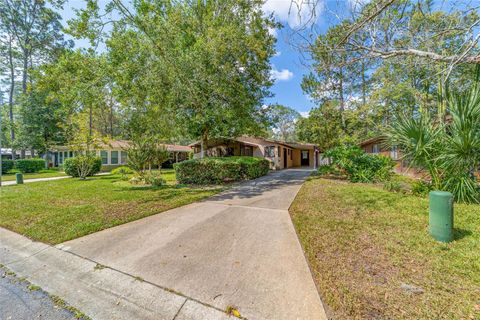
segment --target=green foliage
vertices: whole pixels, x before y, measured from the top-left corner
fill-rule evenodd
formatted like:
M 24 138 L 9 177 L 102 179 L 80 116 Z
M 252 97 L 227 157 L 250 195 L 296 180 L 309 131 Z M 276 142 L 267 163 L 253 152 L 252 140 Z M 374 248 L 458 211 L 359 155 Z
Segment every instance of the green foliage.
M 324 175 L 333 174 L 337 173 L 334 166 L 332 165 L 320 165 L 318 169 L 318 173 L 321 175 Z
M 295 129 L 297 120 L 301 118 L 301 116 L 299 112 L 289 107 L 284 106 L 279 104 L 276 104 L 269 106 L 268 111 L 272 129 L 273 129 L 273 138 L 283 141 L 296 141 L 296 134 Z
M 432 183 L 422 180 L 417 180 L 412 183 L 411 188 L 412 186 L 412 194 L 417 196 L 426 197 L 429 193 L 431 191 L 434 189 Z
M 124 166 L 120 166 L 112 170 L 111 173 L 115 175 L 120 175 L 122 179 L 123 180 L 127 180 L 129 175 L 134 173 L 134 171 L 128 167 Z
M 269 171 L 270 163 L 267 159 L 252 157 L 225 157 L 221 158 L 211 157 L 212 158 L 197 159 L 189 160 L 174 164 L 177 179 L 179 183 L 192 184 L 213 184 L 250 179 L 254 179 L 267 174 Z
M 147 173 L 146 173 L 144 177 L 144 179 L 145 183 L 154 186 L 162 186 L 166 184 L 166 180 L 163 177 L 160 171 L 151 171 Z
M 161 168 L 161 165 L 169 159 L 170 154 L 164 146 L 158 143 L 158 140 L 154 137 L 143 135 L 133 137 L 130 147 L 127 149 L 128 157 L 128 166 L 143 178 L 146 170 L 149 170 L 153 167 Z
M 331 166 L 338 172 L 344 175 L 352 182 L 372 182 L 387 181 L 391 176 L 394 165 L 395 164 L 393 160 L 385 156 L 368 154 L 356 146 L 346 145 L 341 145 L 341 146 L 327 150 L 324 155 L 325 158 L 329 158 L 331 161 Z
M 5 174 L 7 173 L 14 168 L 15 162 L 12 160 L 7 160 L 3 159 L 2 162 L 2 172 L 0 172 L 0 174 Z
M 46 165 L 44 159 L 37 158 L 34 158 L 30 159 L 20 159 L 15 161 L 15 168 L 19 170 L 20 172 L 25 173 L 33 173 L 45 169 Z
M 87 156 L 83 155 L 80 155 L 75 157 L 66 159 L 64 161 L 63 167 L 66 174 L 73 177 L 78 177 L 84 179 L 89 176 L 92 176 L 101 171 L 102 162 L 100 157 Z
M 407 160 L 414 166 L 428 171 L 434 189 L 452 192 L 457 202 L 476 203 L 480 202 L 480 192 L 477 179 L 474 174 L 480 166 L 480 89 L 478 79 L 468 90 L 461 92 L 449 92 L 438 105 L 438 110 L 445 110 L 439 113 L 437 117 L 433 119 L 428 113 L 424 112 L 413 118 L 407 115 L 400 115 L 395 123 L 388 127 L 387 134 L 389 144 L 398 146 Z

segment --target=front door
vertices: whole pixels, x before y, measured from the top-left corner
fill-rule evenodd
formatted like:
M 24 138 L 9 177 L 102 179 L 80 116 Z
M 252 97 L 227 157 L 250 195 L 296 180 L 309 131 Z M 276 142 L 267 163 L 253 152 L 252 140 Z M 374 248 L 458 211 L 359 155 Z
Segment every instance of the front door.
M 301 166 L 307 166 L 311 165 L 309 163 L 309 151 L 307 150 L 302 150 L 301 153 Z
M 287 149 L 285 148 L 283 148 L 283 160 L 284 166 L 282 167 L 287 168 Z

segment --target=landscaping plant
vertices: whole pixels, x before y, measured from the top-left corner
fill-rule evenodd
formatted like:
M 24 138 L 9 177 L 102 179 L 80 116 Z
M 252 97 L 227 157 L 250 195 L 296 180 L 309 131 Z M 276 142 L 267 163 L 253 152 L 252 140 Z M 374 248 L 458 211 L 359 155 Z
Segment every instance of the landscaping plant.
M 269 171 L 270 162 L 263 158 L 249 157 L 243 156 L 241 157 L 227 157 L 221 158 L 213 157 L 189 160 L 174 164 L 176 176 L 179 183 L 192 184 L 215 184 L 250 179 L 254 179 L 267 174 Z
M 31 159 L 20 159 L 15 161 L 15 168 L 21 172 L 24 173 L 32 173 L 37 172 L 42 170 L 46 168 L 45 160 L 40 158 L 35 158 Z
M 12 160 L 2 160 L 2 172 L 0 172 L 0 174 L 5 174 L 7 173 L 14 168 L 14 161 Z
M 119 166 L 121 167 L 116 168 L 111 171 L 112 174 L 116 175 L 120 175 L 122 180 L 128 180 L 128 175 L 134 173 L 134 171 L 128 167 L 124 166 Z
M 325 173 L 338 173 L 347 177 L 348 180 L 352 182 L 374 182 L 387 181 L 391 176 L 394 165 L 394 161 L 387 157 L 380 155 L 367 154 L 363 150 L 356 146 L 350 145 L 342 145 L 328 150 L 324 153 L 324 157 L 330 159 L 330 165 L 320 167 L 318 172 Z
M 457 202 L 480 203 L 480 191 L 475 174 L 480 164 L 480 90 L 478 77 L 474 84 L 467 90 L 463 92 L 448 92 L 439 104 L 437 117 L 432 117 L 428 112 L 424 111 L 413 117 L 409 115 L 399 115 L 396 120 L 386 131 L 388 145 L 396 146 L 403 152 L 403 157 L 409 161 L 411 165 L 428 171 L 433 189 L 452 192 Z
M 63 165 L 65 173 L 73 177 L 77 177 L 83 180 L 88 176 L 92 176 L 97 173 L 100 172 L 102 163 L 100 157 L 96 157 L 87 155 L 80 155 L 73 158 L 69 158 L 65 160 Z

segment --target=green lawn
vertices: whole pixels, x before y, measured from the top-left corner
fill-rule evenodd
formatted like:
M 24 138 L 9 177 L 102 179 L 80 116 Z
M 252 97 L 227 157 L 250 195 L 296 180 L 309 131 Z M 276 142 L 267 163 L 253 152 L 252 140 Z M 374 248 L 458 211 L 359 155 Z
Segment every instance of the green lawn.
M 114 175 L 92 177 L 83 182 L 74 178 L 4 187 L 0 197 L 0 226 L 25 235 L 32 239 L 52 244 L 56 244 L 107 228 L 161 212 L 199 200 L 212 195 L 220 191 L 221 187 L 205 188 L 188 187 L 175 184 L 175 175 L 173 170 L 165 170 L 164 175 L 169 185 L 161 187 L 134 186 Z
M 321 296 L 331 316 L 337 319 L 480 319 L 480 205 L 455 205 L 455 227 L 456 241 L 446 244 L 436 242 L 428 234 L 428 200 L 417 197 L 388 192 L 376 186 L 364 184 L 354 184 L 338 180 L 328 180 L 316 177 L 305 183 L 295 200 L 290 210 L 293 221 L 309 262 Z M 405 285 L 411 285 L 421 289 L 424 293 L 413 293 L 407 290 Z
M 66 175 L 64 172 L 56 170 L 50 169 L 48 170 L 43 170 L 37 173 L 28 173 L 24 174 L 24 180 L 27 179 L 32 179 L 47 178 L 64 176 Z M 2 181 L 13 181 L 17 178 L 15 178 L 15 173 L 9 174 L 11 173 L 3 175 L 2 176 Z

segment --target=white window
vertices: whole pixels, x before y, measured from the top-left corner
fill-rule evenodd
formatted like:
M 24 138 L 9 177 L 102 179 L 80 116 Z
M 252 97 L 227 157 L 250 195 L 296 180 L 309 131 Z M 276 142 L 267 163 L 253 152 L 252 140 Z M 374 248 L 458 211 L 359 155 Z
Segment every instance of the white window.
M 391 158 L 395 160 L 399 159 L 398 158 L 398 151 L 397 146 L 392 146 L 392 148 L 390 154 Z
M 111 151 L 111 164 L 116 164 L 114 165 L 118 164 L 119 159 L 118 156 L 119 156 L 118 151 Z
M 380 149 L 378 144 L 374 144 L 372 148 L 372 153 L 377 154 L 380 152 Z
M 102 160 L 102 165 L 107 165 L 108 163 L 108 152 L 103 150 L 101 151 L 100 152 L 100 156 Z
M 121 156 L 120 158 L 121 164 L 126 164 L 127 162 L 127 152 L 125 151 L 121 151 Z
M 274 158 L 275 156 L 275 147 L 273 146 L 266 146 L 265 149 L 265 157 Z

